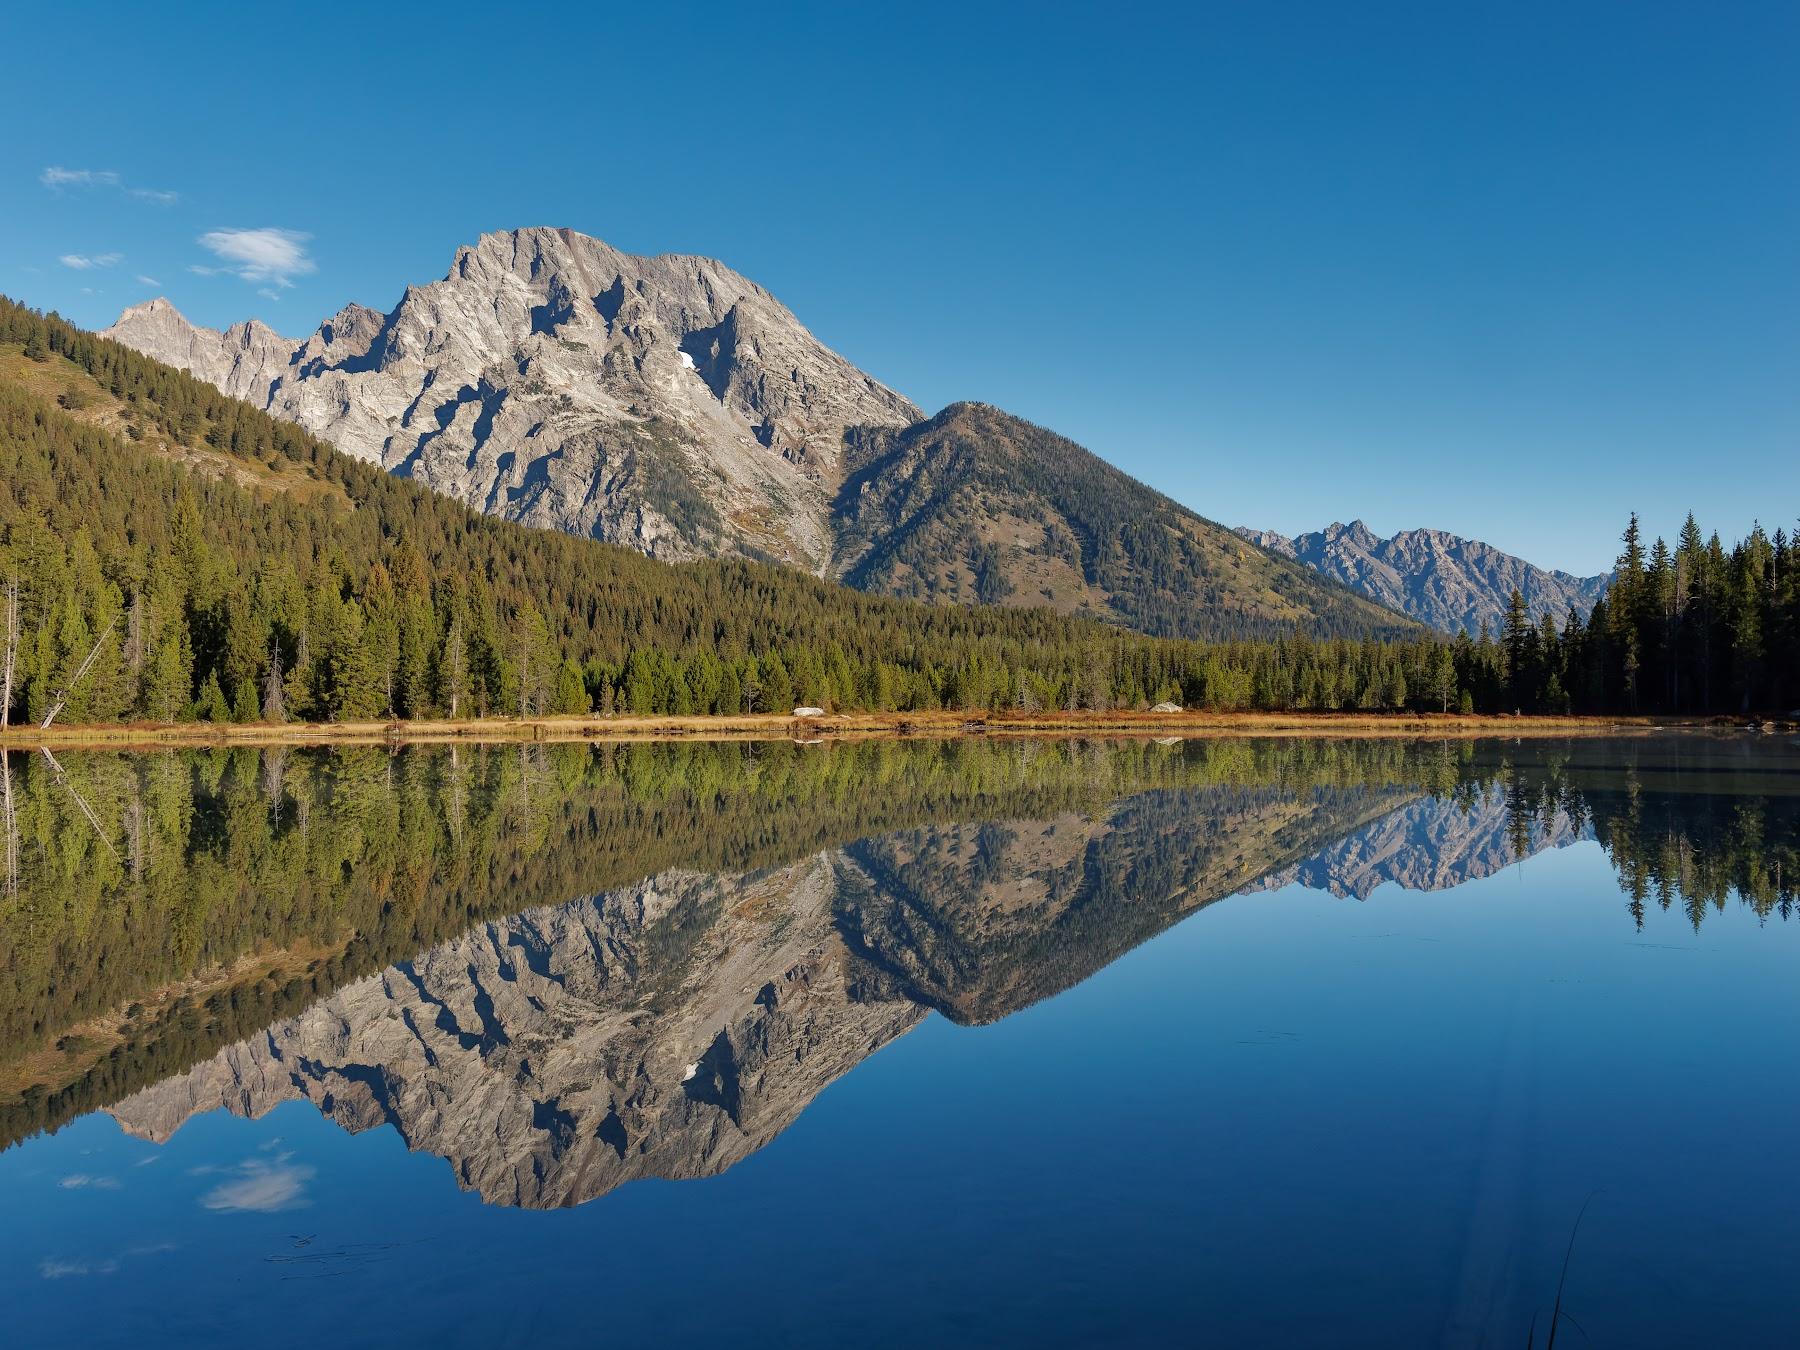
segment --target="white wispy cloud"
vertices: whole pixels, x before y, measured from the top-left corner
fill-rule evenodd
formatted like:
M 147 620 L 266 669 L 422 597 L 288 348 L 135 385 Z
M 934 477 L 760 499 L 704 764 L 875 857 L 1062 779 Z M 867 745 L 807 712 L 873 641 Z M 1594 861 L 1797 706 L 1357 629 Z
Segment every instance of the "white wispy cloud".
M 39 1271 L 42 1279 L 49 1280 L 80 1276 L 112 1274 L 117 1272 L 119 1264 L 115 1258 L 99 1261 L 44 1260 L 39 1263 Z
M 163 284 L 155 278 L 142 274 L 138 274 L 135 279 L 140 284 L 151 287 L 159 287 Z M 154 1156 L 143 1161 L 155 1161 Z
M 251 282 L 259 282 L 283 289 L 292 287 L 292 277 L 313 273 L 317 267 L 304 247 L 312 236 L 308 233 L 278 228 L 218 229 L 201 235 L 198 242 L 222 260 L 221 264 L 210 268 L 196 265 L 189 269 L 205 275 L 227 272 Z
M 117 1179 L 109 1176 L 96 1176 L 78 1173 L 63 1176 L 57 1184 L 64 1189 L 81 1189 L 85 1188 L 106 1189 L 117 1189 L 120 1183 Z
M 157 205 L 172 206 L 181 198 L 176 191 L 127 185 L 117 172 L 109 170 L 73 169 L 62 166 L 48 166 L 39 174 L 39 183 L 54 192 L 77 188 L 104 188 L 116 190 L 133 199 Z
M 122 185 L 119 175 L 113 171 L 74 170 L 58 166 L 48 166 L 39 175 L 39 182 L 50 188 L 101 186 L 116 187 Z
M 136 1259 L 177 1250 L 176 1244 L 164 1241 L 130 1247 L 119 1255 L 100 1258 L 45 1258 L 38 1263 L 39 1275 L 46 1280 L 116 1274 L 126 1259 Z
M 273 1212 L 306 1205 L 305 1185 L 316 1173 L 312 1167 L 289 1163 L 290 1154 L 280 1154 L 270 1164 L 256 1159 L 245 1161 L 235 1169 L 236 1179 L 222 1183 L 202 1197 L 200 1203 L 206 1209 L 224 1212 Z
M 93 255 L 87 255 L 72 253 L 60 255 L 59 260 L 64 266 L 78 270 L 88 270 L 113 266 L 122 260 L 123 255 L 117 251 Z

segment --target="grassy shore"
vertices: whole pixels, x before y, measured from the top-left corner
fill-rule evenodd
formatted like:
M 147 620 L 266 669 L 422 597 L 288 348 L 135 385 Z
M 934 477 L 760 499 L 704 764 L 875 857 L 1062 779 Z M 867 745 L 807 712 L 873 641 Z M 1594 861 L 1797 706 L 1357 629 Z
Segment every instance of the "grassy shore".
M 165 746 L 491 742 L 520 741 L 555 742 L 674 739 L 818 739 L 859 736 L 1056 735 L 1080 733 L 1154 736 L 1359 736 L 1438 737 L 1602 735 L 1670 729 L 1725 730 L 1741 724 L 1721 719 L 1678 719 L 1414 714 L 1151 712 L 1020 712 L 986 713 L 931 711 L 908 713 L 848 713 L 802 718 L 786 715 L 702 716 L 575 716 L 399 721 L 352 721 L 331 723 L 169 724 L 14 726 L 0 734 L 0 745 L 15 748 L 139 748 Z

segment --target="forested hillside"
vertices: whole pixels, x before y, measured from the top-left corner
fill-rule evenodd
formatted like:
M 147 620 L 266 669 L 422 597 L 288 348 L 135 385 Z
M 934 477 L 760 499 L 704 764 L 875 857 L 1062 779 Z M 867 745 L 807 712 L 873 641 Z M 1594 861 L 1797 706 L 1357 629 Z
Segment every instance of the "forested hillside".
M 19 646 L 8 716 L 38 720 L 92 651 L 96 657 L 60 715 L 65 722 L 336 719 L 486 714 L 782 712 L 798 703 L 867 710 L 1140 707 L 1163 700 L 1212 709 L 1626 711 L 1784 709 L 1798 702 L 1796 559 L 1789 538 L 1757 532 L 1728 554 L 1716 540 L 1645 552 L 1630 532 L 1613 600 L 1557 626 L 1514 623 L 1499 639 L 1321 639 L 1296 631 L 1270 641 L 1218 643 L 1148 638 L 1042 608 L 943 606 L 865 595 L 788 568 L 734 560 L 667 564 L 603 543 L 499 521 L 355 460 L 183 373 L 0 298 L 0 588 L 17 581 Z M 1170 605 L 1182 594 L 1174 583 L 1140 601 Z
M 1250 545 L 1227 528 L 1200 517 L 1066 438 L 982 403 L 959 403 L 907 428 L 860 428 L 851 434 L 846 481 L 834 509 L 835 571 L 857 588 L 941 603 L 1043 605 L 1157 635 L 1206 639 L 1282 636 L 1301 628 L 1312 636 L 1403 637 L 1414 633 L 1408 620 L 1299 564 Z
M 786 568 L 730 560 L 667 565 L 617 547 L 495 520 L 351 458 L 183 373 L 10 302 L 0 302 L 0 579 L 19 578 L 21 643 L 11 713 L 35 719 L 104 633 L 99 659 L 61 714 L 66 721 L 316 719 L 475 713 L 780 711 L 803 701 L 831 707 L 1129 706 L 1213 683 L 1224 698 L 1243 681 L 1208 667 L 1209 649 L 1139 637 L 1035 608 L 943 608 L 863 595 Z M 1399 686 L 1391 667 L 1419 655 L 1351 642 L 1328 645 L 1345 699 L 1386 698 Z

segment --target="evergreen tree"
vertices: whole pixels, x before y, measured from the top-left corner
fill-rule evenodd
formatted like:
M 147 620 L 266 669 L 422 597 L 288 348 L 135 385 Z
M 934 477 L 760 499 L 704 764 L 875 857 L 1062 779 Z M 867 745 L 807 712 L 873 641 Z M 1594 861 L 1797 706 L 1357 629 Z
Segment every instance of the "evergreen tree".
M 195 703 L 195 715 L 199 720 L 216 723 L 223 723 L 231 720 L 230 709 L 222 692 L 216 671 L 209 671 L 203 681 Z

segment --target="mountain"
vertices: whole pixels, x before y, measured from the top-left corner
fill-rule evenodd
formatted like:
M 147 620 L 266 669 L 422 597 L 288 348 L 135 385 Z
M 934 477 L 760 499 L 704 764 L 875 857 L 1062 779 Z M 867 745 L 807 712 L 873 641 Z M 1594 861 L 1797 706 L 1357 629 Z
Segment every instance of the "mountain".
M 850 436 L 845 482 L 834 506 L 833 572 L 860 589 L 942 602 L 1045 605 L 1152 633 L 1191 636 L 1280 635 L 1299 625 L 1332 634 L 1401 631 L 1394 615 L 1257 548 L 1153 490 L 1068 439 L 983 403 L 959 403 L 906 428 L 857 429 Z
M 286 1100 L 305 1100 L 349 1131 L 392 1125 L 410 1147 L 447 1158 L 459 1183 L 492 1204 L 539 1208 L 580 1205 L 634 1179 L 716 1176 L 770 1142 L 830 1084 L 918 1024 L 933 1008 L 960 1022 L 992 1022 L 1079 981 L 1199 908 L 1235 891 L 1268 863 L 1307 853 L 1381 808 L 1354 792 L 1219 788 L 1144 795 L 1046 818 L 928 826 L 746 874 L 669 870 L 624 888 L 488 923 L 340 989 L 304 1011 L 106 1108 L 129 1134 L 163 1143 L 191 1117 L 221 1108 L 257 1118 Z
M 409 1145 L 450 1159 L 460 1184 L 493 1204 L 540 1208 L 578 1205 L 639 1178 L 689 1179 L 720 1173 L 771 1141 L 825 1087 L 923 1019 L 927 1009 L 898 997 L 857 998 L 855 965 L 833 925 L 834 864 L 822 855 L 773 872 L 733 876 L 670 872 L 617 892 L 499 920 L 345 987 L 312 1008 L 108 1109 L 129 1133 L 161 1143 L 194 1114 L 222 1108 L 257 1117 L 285 1100 L 303 1099 L 352 1132 L 391 1123 Z
M 1236 533 L 1273 553 L 1297 561 L 1389 607 L 1445 632 L 1476 632 L 1484 621 L 1497 633 L 1504 620 L 1513 588 L 1519 590 L 1533 619 L 1548 613 L 1560 623 L 1571 606 L 1584 615 L 1606 590 L 1611 576 L 1578 577 L 1562 571 L 1542 569 L 1482 542 L 1435 530 L 1415 528 L 1381 540 L 1359 520 L 1347 525 L 1336 522 L 1322 531 L 1292 537 L 1240 527 Z
M 840 470 L 842 434 L 849 425 L 908 425 L 920 411 L 827 349 L 766 291 L 715 260 L 675 255 L 639 258 L 569 230 L 528 229 L 489 234 L 457 253 L 447 277 L 408 289 L 390 313 L 350 304 L 303 341 L 287 341 L 255 322 L 218 332 L 191 325 L 163 298 L 127 310 L 103 335 L 191 373 L 319 436 L 347 453 L 412 478 L 489 513 L 630 545 L 653 556 L 674 559 L 725 554 L 776 559 L 819 572 L 829 552 L 825 504 Z
M 1366 901 L 1378 886 L 1392 882 L 1407 890 L 1444 891 L 1497 873 L 1540 852 L 1593 840 L 1592 826 L 1559 808 L 1540 816 L 1520 812 L 1504 788 L 1492 785 L 1475 790 L 1466 800 L 1445 796 L 1426 796 L 1337 841 L 1316 856 L 1265 876 L 1246 891 L 1272 891 L 1296 884 Z
M 1093 616 L 1158 636 L 1241 637 L 1304 629 L 1320 634 L 1401 633 L 1409 625 L 1288 561 L 1263 554 L 1064 439 L 981 404 L 956 404 L 933 418 L 822 345 L 769 292 L 713 259 L 680 255 L 634 256 L 567 229 L 526 229 L 486 235 L 458 252 L 444 279 L 407 290 L 389 313 L 350 304 L 304 340 L 288 339 L 253 321 L 220 332 L 192 325 L 163 298 L 128 309 L 101 335 L 186 371 L 365 460 L 505 519 L 619 543 L 662 560 L 735 557 L 782 562 L 865 589 L 953 604 L 987 600 Z
M 798 704 L 871 709 L 975 708 L 1146 702 L 1164 686 L 1208 677 L 1198 662 L 1258 660 L 1256 650 L 1204 654 L 1039 609 L 929 605 L 859 592 L 788 567 L 719 558 L 673 564 L 592 539 L 505 522 L 357 460 L 181 371 L 0 297 L 0 575 L 20 580 L 22 641 L 12 684 L 14 718 L 38 720 L 104 634 L 93 664 L 63 705 L 63 721 L 335 720 L 394 715 L 784 712 Z M 1383 677 L 1377 664 L 1358 662 L 1367 682 Z

